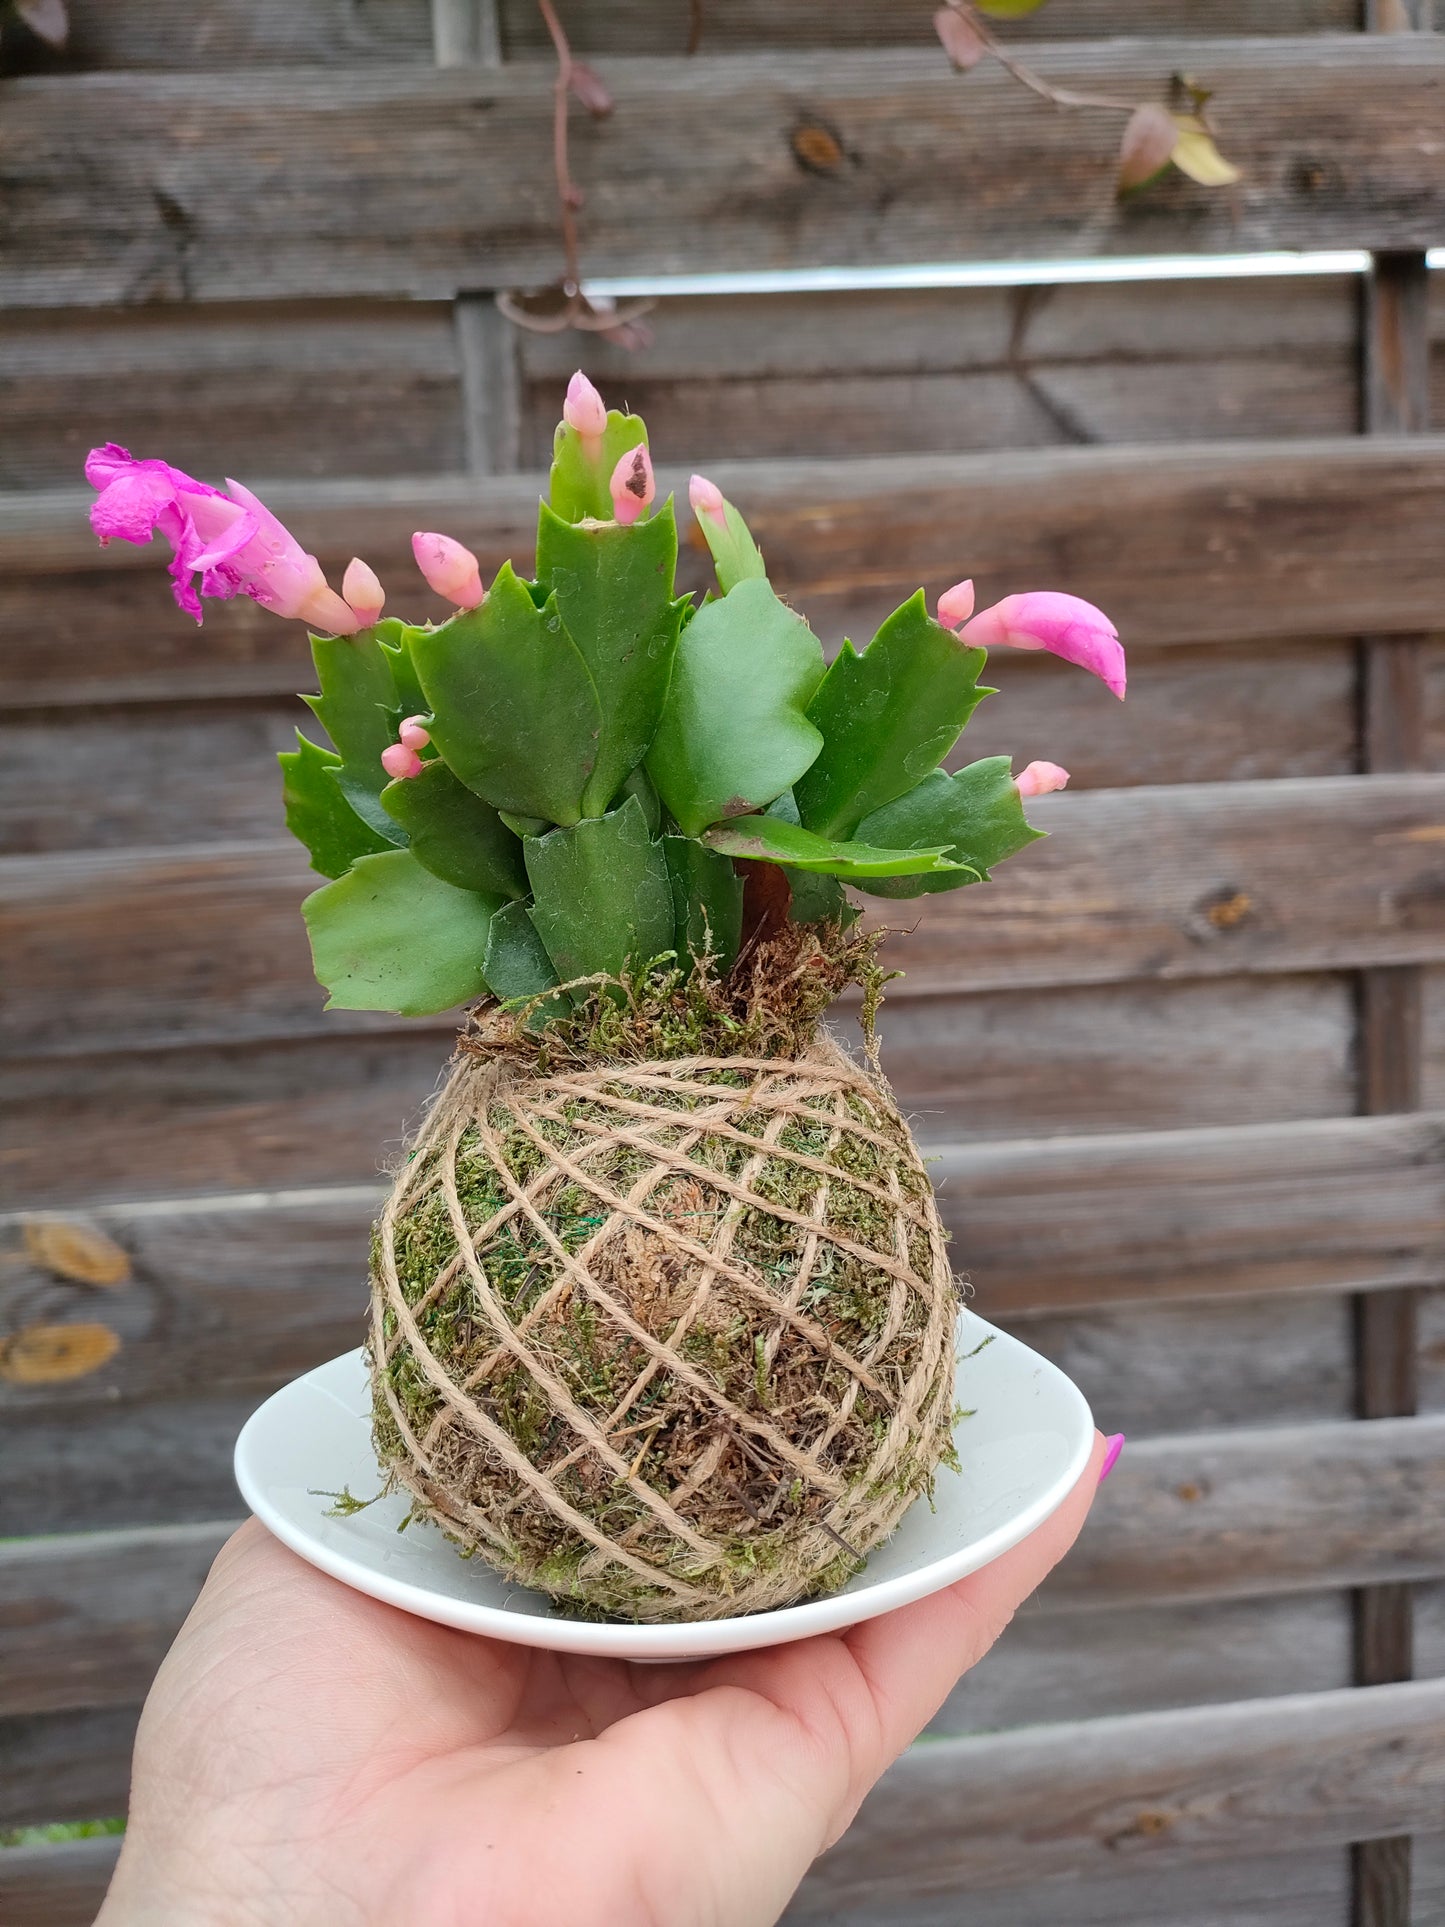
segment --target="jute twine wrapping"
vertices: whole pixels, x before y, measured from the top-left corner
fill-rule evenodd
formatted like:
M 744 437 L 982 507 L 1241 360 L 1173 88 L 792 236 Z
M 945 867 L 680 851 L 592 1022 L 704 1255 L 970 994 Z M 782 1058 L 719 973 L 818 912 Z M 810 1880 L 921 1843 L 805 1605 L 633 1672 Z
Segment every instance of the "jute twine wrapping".
M 693 1058 L 532 1074 L 464 1055 L 432 1109 L 376 1228 L 371 1337 L 378 1450 L 421 1511 L 509 1577 L 597 1611 L 645 1621 L 697 1620 L 782 1606 L 842 1583 L 927 1485 L 951 1435 L 957 1293 L 928 1176 L 887 1089 L 823 1036 L 801 1060 Z M 559 1321 L 580 1321 L 611 1376 L 589 1384 L 556 1345 Z M 828 1293 L 842 1279 L 855 1343 L 840 1342 Z M 415 1248 L 423 1224 L 444 1260 L 418 1281 Z M 491 1208 L 479 1222 L 465 1200 L 481 1174 Z M 784 1254 L 779 1263 L 755 1261 L 760 1231 Z

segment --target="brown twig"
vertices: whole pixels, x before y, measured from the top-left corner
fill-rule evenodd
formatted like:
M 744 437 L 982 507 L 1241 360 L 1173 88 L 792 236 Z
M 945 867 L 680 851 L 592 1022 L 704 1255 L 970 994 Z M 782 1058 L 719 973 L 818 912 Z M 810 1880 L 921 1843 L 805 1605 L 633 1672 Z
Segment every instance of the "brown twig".
M 568 295 L 578 291 L 580 282 L 580 263 L 576 215 L 582 197 L 570 175 L 568 135 L 569 99 L 573 66 L 570 44 L 551 0 L 536 0 L 557 56 L 557 72 L 554 85 L 553 158 L 559 205 L 559 219 L 565 255 L 563 286 Z
M 1096 108 L 1133 113 L 1138 103 L 1110 96 L 1086 94 L 1056 87 L 1012 54 L 1000 43 L 970 0 L 946 0 L 949 9 L 967 21 L 988 53 L 1020 84 L 1059 109 Z

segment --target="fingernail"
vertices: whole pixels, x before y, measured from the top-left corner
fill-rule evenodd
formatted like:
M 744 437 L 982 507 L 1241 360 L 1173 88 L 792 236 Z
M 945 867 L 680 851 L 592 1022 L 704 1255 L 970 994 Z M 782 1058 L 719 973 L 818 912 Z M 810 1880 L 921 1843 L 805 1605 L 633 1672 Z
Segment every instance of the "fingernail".
M 1099 1475 L 1099 1483 L 1102 1484 L 1109 1476 L 1119 1459 L 1125 1444 L 1125 1435 L 1121 1433 L 1109 1436 L 1106 1442 L 1106 1449 Z

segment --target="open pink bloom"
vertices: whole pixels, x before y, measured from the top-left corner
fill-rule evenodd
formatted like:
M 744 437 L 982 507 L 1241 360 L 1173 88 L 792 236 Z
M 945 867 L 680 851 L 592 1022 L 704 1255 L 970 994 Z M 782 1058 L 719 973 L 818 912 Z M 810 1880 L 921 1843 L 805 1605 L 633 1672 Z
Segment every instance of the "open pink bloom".
M 445 599 L 461 609 L 473 609 L 482 602 L 484 595 L 478 560 L 474 553 L 452 538 L 433 532 L 416 532 L 412 539 L 413 553 L 419 569 L 430 587 Z
M 424 765 L 416 750 L 401 741 L 388 746 L 382 753 L 380 760 L 383 768 L 389 776 L 396 780 L 409 780 L 421 775 Z
M 1027 798 L 1047 794 L 1064 789 L 1070 780 L 1069 772 L 1058 765 L 1047 761 L 1034 761 L 1027 765 L 1016 779 L 1016 787 L 1021 797 Z
M 973 614 L 975 603 L 974 585 L 972 579 L 966 579 L 955 584 L 939 596 L 937 607 L 937 620 L 942 626 L 952 629 L 959 629 Z
M 1007 597 L 972 618 L 961 631 L 965 642 L 990 649 L 1001 646 L 1048 651 L 1099 676 L 1117 697 L 1124 698 L 1126 679 L 1124 651 L 1112 622 L 1096 607 L 1076 597 L 1056 592 L 1031 592 Z
M 689 485 L 689 501 L 695 515 L 700 519 L 705 516 L 725 532 L 727 527 L 724 498 L 716 485 L 700 474 L 692 474 Z
M 176 603 L 199 623 L 202 618 L 200 596 L 226 600 L 243 593 L 279 615 L 303 619 L 313 626 L 338 634 L 353 634 L 360 625 L 354 611 L 328 586 L 319 564 L 249 490 L 229 479 L 223 492 L 158 459 L 137 460 L 117 444 L 92 449 L 85 466 L 86 479 L 100 492 L 91 509 L 91 525 L 103 544 L 114 538 L 142 544 L 160 533 L 174 549 L 170 571 Z
M 413 752 L 418 752 L 431 743 L 430 735 L 420 716 L 412 716 L 403 720 L 399 727 L 398 735 L 400 744 Z
M 634 523 L 655 497 L 655 479 L 647 446 L 640 445 L 624 453 L 616 464 L 609 485 L 616 521 L 625 526 Z
M 607 418 L 606 407 L 599 392 L 591 381 L 579 369 L 569 380 L 563 407 L 563 418 L 567 425 L 583 437 L 598 438 L 605 432 Z
M 373 570 L 359 558 L 353 557 L 343 576 L 341 594 L 356 615 L 361 626 L 372 626 L 380 617 L 385 605 L 385 595 L 381 583 Z

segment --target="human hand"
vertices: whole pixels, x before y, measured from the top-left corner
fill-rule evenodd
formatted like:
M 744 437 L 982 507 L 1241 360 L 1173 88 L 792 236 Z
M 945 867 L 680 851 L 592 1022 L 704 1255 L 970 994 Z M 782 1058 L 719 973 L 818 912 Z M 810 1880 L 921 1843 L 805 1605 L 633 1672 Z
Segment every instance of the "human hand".
M 1064 1505 L 1018 1548 L 938 1594 L 843 1632 L 703 1663 L 662 1667 L 568 1656 L 479 1638 L 415 1618 L 352 1591 L 302 1562 L 252 1520 L 228 1542 L 155 1682 L 140 1724 L 130 1827 L 98 1927 L 626 1927 L 769 1927 L 816 1855 L 843 1834 L 872 1783 L 935 1713 L 960 1673 L 978 1661 L 1077 1535 L 1098 1484 L 1106 1446 L 1098 1438 L 1090 1465 Z

